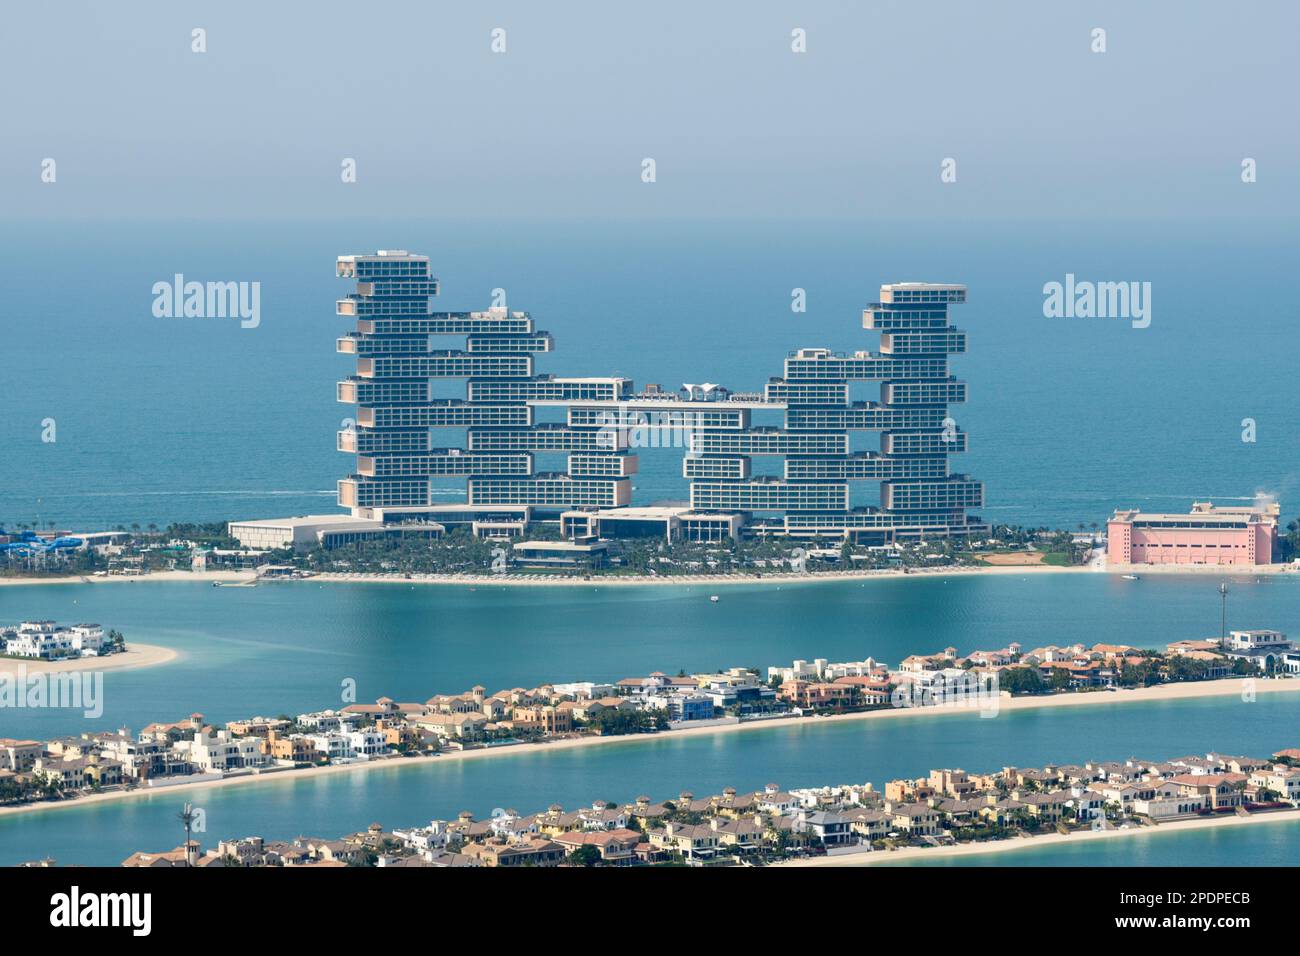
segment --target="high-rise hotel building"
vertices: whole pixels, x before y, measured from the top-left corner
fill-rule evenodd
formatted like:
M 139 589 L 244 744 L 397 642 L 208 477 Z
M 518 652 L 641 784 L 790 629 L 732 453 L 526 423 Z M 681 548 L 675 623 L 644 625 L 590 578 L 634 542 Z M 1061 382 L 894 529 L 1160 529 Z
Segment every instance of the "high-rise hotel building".
M 949 375 L 949 356 L 966 351 L 966 333 L 948 325 L 948 306 L 966 301 L 963 286 L 913 283 L 882 286 L 881 301 L 866 308 L 863 327 L 881 332 L 880 351 L 846 355 L 815 347 L 789 353 L 782 377 L 771 379 L 760 394 L 735 394 L 713 385 L 689 385 L 674 393 L 652 386 L 637 394 L 628 378 L 560 377 L 535 372 L 534 357 L 555 347 L 550 333 L 535 330 L 529 314 L 498 309 L 481 312 L 433 312 L 430 301 L 439 291 L 426 257 L 399 251 L 339 257 L 337 275 L 356 281 L 356 291 L 338 303 L 338 314 L 356 319 L 356 329 L 338 340 L 338 351 L 357 356 L 356 374 L 338 384 L 338 400 L 357 405 L 355 424 L 339 433 L 338 449 L 356 454 L 356 472 L 339 482 L 339 502 L 357 518 L 387 522 L 460 521 L 483 533 L 516 532 L 535 520 L 556 520 L 573 535 L 662 534 L 707 539 L 737 534 L 745 524 L 763 533 L 886 541 L 899 536 L 983 533 L 988 527 L 965 512 L 984 503 L 981 483 L 949 471 L 949 455 L 966 450 L 966 437 L 949 415 L 949 405 L 965 401 L 966 385 Z M 631 481 L 647 425 L 687 434 L 683 473 L 690 486 L 690 505 L 676 508 L 633 507 Z M 450 477 L 466 480 L 466 504 L 438 504 L 436 489 Z M 852 483 L 879 482 L 879 507 L 855 504 Z M 464 447 L 436 447 L 430 437 L 440 428 L 465 428 Z M 880 383 L 880 401 L 853 401 L 851 384 Z M 753 474 L 754 456 L 779 456 L 782 474 Z M 880 450 L 854 450 L 853 433 L 880 431 Z M 538 471 L 534 456 L 563 454 L 565 471 Z M 447 378 L 465 381 L 463 397 L 440 397 L 436 385 Z M 767 412 L 783 416 L 783 426 L 754 426 L 752 415 Z M 539 422 L 539 410 L 563 408 L 564 422 Z M 463 349 L 435 348 L 447 336 L 463 337 Z

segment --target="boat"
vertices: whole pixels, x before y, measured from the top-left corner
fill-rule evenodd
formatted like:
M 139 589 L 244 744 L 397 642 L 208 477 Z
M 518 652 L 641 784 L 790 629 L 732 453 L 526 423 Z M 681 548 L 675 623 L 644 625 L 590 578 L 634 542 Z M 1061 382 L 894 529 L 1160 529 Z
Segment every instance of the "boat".
M 1140 580 L 1140 576 L 1133 574 L 1125 574 L 1121 577 L 1126 580 Z
M 711 603 L 717 603 L 720 599 L 718 595 L 711 595 L 709 599 Z

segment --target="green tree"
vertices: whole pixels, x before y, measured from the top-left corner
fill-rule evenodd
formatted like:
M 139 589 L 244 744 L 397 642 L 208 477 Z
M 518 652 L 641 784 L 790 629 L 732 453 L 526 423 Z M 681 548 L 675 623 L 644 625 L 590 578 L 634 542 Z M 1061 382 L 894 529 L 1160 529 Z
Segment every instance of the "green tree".
M 596 847 L 589 845 L 583 845 L 572 852 L 567 856 L 566 861 L 570 866 L 585 867 L 592 867 L 599 866 L 601 862 L 601 856 L 599 851 Z
M 1038 669 L 1033 667 L 1010 667 L 1002 670 L 999 675 L 999 687 L 1008 691 L 1012 694 L 1035 694 L 1042 693 L 1045 689 L 1045 683 Z

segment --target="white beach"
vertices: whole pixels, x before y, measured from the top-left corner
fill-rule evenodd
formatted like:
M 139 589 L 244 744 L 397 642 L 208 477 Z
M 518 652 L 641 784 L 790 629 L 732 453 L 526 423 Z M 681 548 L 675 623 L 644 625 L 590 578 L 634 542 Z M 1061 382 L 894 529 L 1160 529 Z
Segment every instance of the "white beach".
M 1300 575 L 1300 566 L 1281 564 L 1248 567 L 1191 565 L 1131 566 L 1091 562 L 1085 565 L 1063 566 L 1034 563 L 903 569 L 823 571 L 812 573 L 777 572 L 757 574 L 640 575 L 597 574 L 587 577 L 577 575 L 481 574 L 423 574 L 317 573 L 305 578 L 262 580 L 252 571 L 163 571 L 142 575 L 39 577 L 0 577 L 0 586 L 75 584 L 128 584 L 140 582 L 218 582 L 231 585 L 325 583 L 391 584 L 484 587 L 590 587 L 803 584 L 961 576 L 1071 574 L 1200 575 L 1231 578 L 1271 575 Z
M 1126 829 L 1082 830 L 1066 834 L 1054 833 L 1003 840 L 965 843 L 939 847 L 906 847 L 892 851 L 869 851 L 785 861 L 775 865 L 785 867 L 852 867 L 896 863 L 918 858 L 930 860 L 989 854 L 998 854 L 1064 844 L 1074 845 L 1098 841 L 1182 832 L 1211 828 L 1223 828 L 1300 821 L 1300 808 L 1256 813 L 1249 816 L 1229 815 L 1171 821 L 1152 826 L 1130 826 Z
M 105 656 L 80 657 L 54 661 L 10 657 L 0 658 L 0 673 L 12 672 L 21 666 L 30 674 L 44 672 L 53 673 L 66 672 L 122 670 L 149 667 L 168 663 L 179 657 L 179 653 L 173 649 L 157 645 L 129 642 L 125 651 Z

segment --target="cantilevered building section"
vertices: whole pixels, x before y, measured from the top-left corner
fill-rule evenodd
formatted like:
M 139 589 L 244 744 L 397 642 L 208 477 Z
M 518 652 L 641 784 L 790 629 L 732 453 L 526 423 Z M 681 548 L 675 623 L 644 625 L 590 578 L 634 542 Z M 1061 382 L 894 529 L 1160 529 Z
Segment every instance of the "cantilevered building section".
M 707 430 L 692 436 L 692 452 L 704 460 L 687 461 L 686 476 L 692 478 L 691 501 L 693 508 L 743 511 L 759 518 L 755 528 L 797 536 L 838 535 L 861 541 L 889 541 L 902 536 L 984 534 L 988 526 L 965 512 L 983 505 L 983 484 L 950 470 L 949 455 L 965 451 L 968 441 L 949 414 L 948 406 L 966 400 L 966 384 L 949 375 L 949 356 L 966 351 L 966 333 L 949 325 L 947 306 L 966 302 L 965 286 L 923 283 L 882 285 L 881 300 L 865 309 L 863 327 L 881 332 L 880 350 L 841 354 L 825 348 L 804 348 L 788 354 L 783 375 L 768 382 L 764 397 L 785 406 L 785 428 L 726 432 Z M 879 481 L 879 507 L 850 507 L 852 481 Z M 784 458 L 782 477 L 749 477 L 749 456 L 778 455 Z M 850 451 L 850 433 L 877 430 L 881 435 L 879 450 Z M 880 401 L 851 402 L 850 383 L 880 382 Z
M 949 325 L 948 305 L 966 303 L 966 287 L 961 285 L 922 283 L 899 283 L 881 286 L 881 301 L 864 310 L 863 328 L 881 331 L 879 361 L 895 363 L 881 379 L 881 406 L 903 416 L 920 413 L 929 415 L 928 427 L 892 427 L 881 430 L 881 508 L 894 534 L 984 534 L 989 526 L 966 514 L 966 509 L 983 507 L 983 484 L 964 474 L 949 472 L 948 455 L 966 451 L 966 437 L 949 414 L 948 405 L 966 402 L 966 384 L 949 374 L 949 356 L 966 352 L 966 333 Z
M 338 303 L 337 314 L 357 318 L 357 329 L 338 340 L 337 351 L 356 356 L 356 374 L 338 384 L 338 400 L 358 405 L 354 426 L 339 433 L 338 449 L 358 455 L 356 472 L 338 483 L 338 501 L 356 516 L 392 522 L 424 518 L 499 523 L 501 507 L 555 509 L 620 507 L 629 504 L 635 464 L 622 433 L 596 421 L 585 427 L 536 423 L 534 406 L 589 401 L 618 401 L 630 390 L 631 382 L 620 378 L 564 378 L 535 374 L 533 356 L 553 350 L 550 333 L 535 330 L 527 313 L 495 309 L 482 312 L 436 313 L 430 306 L 439 289 L 426 257 L 402 251 L 381 251 L 374 255 L 341 256 L 337 264 L 337 276 L 357 281 L 356 291 Z M 448 477 L 467 479 L 467 505 L 437 504 L 433 488 Z M 538 473 L 534 467 L 534 452 L 570 452 L 571 473 Z M 466 448 L 433 447 L 430 428 L 466 428 Z M 465 399 L 440 398 L 433 393 L 435 380 L 465 380 Z M 445 348 L 445 336 L 463 337 L 463 348 Z
M 541 519 L 557 520 L 569 535 L 650 533 L 710 539 L 735 535 L 747 524 L 757 533 L 841 537 L 877 543 L 910 536 L 984 533 L 988 527 L 965 513 L 984 504 L 982 484 L 949 469 L 949 456 L 966 450 L 966 437 L 949 416 L 948 405 L 965 401 L 967 386 L 950 375 L 949 357 L 966 350 L 966 333 L 949 325 L 947 306 L 966 301 L 964 286 L 915 283 L 882 286 L 880 301 L 865 310 L 864 327 L 881 332 L 880 350 L 840 354 L 824 348 L 802 348 L 787 357 L 782 375 L 756 394 L 734 394 L 716 384 L 686 385 L 676 393 L 651 386 L 637 394 L 631 381 L 620 377 L 563 377 L 536 372 L 534 357 L 554 350 L 554 341 L 523 312 L 432 312 L 431 300 L 439 291 L 426 257 L 397 250 L 339 258 L 337 274 L 357 282 L 356 291 L 338 303 L 338 314 L 357 318 L 356 330 L 338 340 L 338 351 L 356 356 L 356 374 L 338 384 L 339 401 L 356 404 L 355 426 L 339 433 L 338 449 L 358 456 L 355 473 L 339 482 L 339 503 L 359 518 L 392 522 L 452 521 L 494 531 Z M 691 485 L 689 507 L 634 508 L 630 484 L 638 469 L 635 450 L 671 432 L 686 436 L 683 475 Z M 464 505 L 437 504 L 434 491 L 450 477 L 465 480 L 467 499 Z M 853 482 L 878 482 L 880 506 L 854 506 Z M 431 428 L 465 428 L 464 448 L 436 447 Z M 464 380 L 464 398 L 439 397 L 433 387 L 440 378 Z M 851 384 L 880 383 L 879 401 L 852 401 Z M 854 450 L 853 432 L 880 432 L 880 449 Z M 754 411 L 784 414 L 783 427 L 753 425 Z M 780 458 L 775 474 L 755 474 L 753 458 Z M 562 408 L 563 421 L 538 421 L 545 408 Z M 545 470 L 535 465 L 539 455 L 550 456 Z M 568 470 L 549 470 L 557 458 Z

